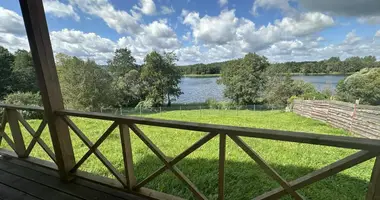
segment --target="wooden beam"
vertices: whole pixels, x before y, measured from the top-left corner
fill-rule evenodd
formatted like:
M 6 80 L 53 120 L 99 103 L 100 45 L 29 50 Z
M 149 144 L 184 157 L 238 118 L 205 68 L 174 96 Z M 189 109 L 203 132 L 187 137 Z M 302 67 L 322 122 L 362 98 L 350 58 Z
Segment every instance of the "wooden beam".
M 20 127 L 18 119 L 19 114 L 17 111 L 17 110 L 10 109 L 6 109 L 8 121 L 13 139 L 13 142 L 15 146 L 15 151 L 19 158 L 20 157 L 21 158 L 26 157 L 26 149 L 24 141 Z
M 290 184 L 283 178 L 271 167 L 250 147 L 246 144 L 243 140 L 236 136 L 230 136 L 231 139 L 249 155 L 264 171 L 266 173 L 279 183 L 294 199 L 299 200 L 303 200 L 304 198 L 290 186 Z
M 75 164 L 75 159 L 69 131 L 67 124 L 59 117 L 55 115 L 55 111 L 64 109 L 64 106 L 56 68 L 47 24 L 42 0 L 35 0 L 31 1 L 27 0 L 19 0 L 23 17 L 30 48 L 32 54 L 40 90 L 44 107 L 45 115 L 47 120 L 56 157 L 57 165 L 59 169 L 60 176 L 62 180 L 70 180 L 70 175 L 69 171 Z
M 219 141 L 219 161 L 218 180 L 218 200 L 223 200 L 225 199 L 224 195 L 225 185 L 225 167 L 226 141 L 226 134 L 220 134 Z
M 132 145 L 130 135 L 130 131 L 128 126 L 124 124 L 120 124 L 119 126 L 122 149 L 124 165 L 125 172 L 127 185 L 127 189 L 132 190 L 133 188 L 136 184 L 136 178 L 134 172 L 133 160 L 132 151 Z
M 103 142 L 115 129 L 117 127 L 117 123 L 115 121 L 96 142 L 91 147 L 84 155 L 76 164 L 70 171 L 73 173 L 84 163 L 87 159 Z
M 311 184 L 328 177 L 366 161 L 374 157 L 380 153 L 378 152 L 369 152 L 364 150 L 353 154 L 331 164 L 320 169 L 310 173 L 293 181 L 290 181 L 289 184 L 293 189 L 297 190 Z M 279 199 L 286 194 L 286 190 L 283 188 L 278 188 L 263 194 L 253 199 L 256 200 L 266 200 Z
M 125 177 L 118 172 L 118 171 L 110 162 L 98 149 L 94 149 L 94 153 L 95 155 L 103 164 L 115 177 L 120 183 L 126 187 L 126 184 Z M 73 131 L 83 142 L 90 150 L 94 145 L 83 133 L 75 124 L 75 123 L 71 121 L 68 117 L 64 116 L 63 118 L 64 120 Z
M 380 156 L 376 157 L 375 163 L 373 168 L 371 177 L 367 193 L 366 198 L 366 200 L 380 200 Z
M 176 164 L 188 155 L 190 154 L 217 135 L 216 133 L 208 133 L 207 135 L 203 137 L 188 148 L 180 154 L 171 160 L 169 161 L 169 165 L 172 166 Z M 137 184 L 134 188 L 134 189 L 138 189 L 142 187 L 151 181 L 156 177 L 161 174 L 167 169 L 168 169 L 167 165 L 165 165 L 163 166 L 154 172 L 146 178 Z
M 179 179 L 186 185 L 197 199 L 203 200 L 207 199 L 198 189 L 179 169 L 175 166 L 171 166 L 168 159 L 164 153 L 134 124 L 129 124 L 130 127 L 136 134 L 152 151 L 173 173 Z
M 7 120 L 6 111 L 7 110 L 3 109 L 3 113 L 0 126 L 0 144 L 1 146 L 2 138 L 2 134 L 4 133 L 6 126 Z

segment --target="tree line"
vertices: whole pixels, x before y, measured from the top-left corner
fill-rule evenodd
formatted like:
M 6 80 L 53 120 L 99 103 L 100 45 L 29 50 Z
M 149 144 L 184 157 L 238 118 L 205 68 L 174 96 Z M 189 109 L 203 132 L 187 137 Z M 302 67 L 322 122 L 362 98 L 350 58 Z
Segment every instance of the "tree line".
M 154 107 L 166 104 L 170 106 L 172 100 L 177 98 L 182 92 L 178 85 L 181 78 L 181 74 L 179 69 L 176 65 L 177 58 L 174 53 L 165 53 L 161 54 L 155 51 L 151 52 L 146 56 L 142 65 L 137 65 L 135 58 L 131 55 L 131 51 L 125 48 L 116 50 L 113 58 L 109 60 L 106 66 L 100 66 L 92 60 L 83 60 L 77 57 L 70 56 L 63 54 L 56 54 L 56 63 L 59 80 L 65 104 L 65 106 L 72 109 L 87 110 L 91 110 L 98 109 L 102 107 L 129 107 L 133 106 Z M 12 54 L 5 47 L 0 47 L 0 99 L 7 103 L 13 104 L 36 105 L 41 105 L 41 101 L 32 59 L 30 52 L 23 50 L 19 50 Z
M 355 57 L 350 57 L 342 61 L 339 57 L 332 57 L 328 59 L 319 61 L 290 62 L 278 63 L 273 63 L 268 66 L 268 71 L 275 73 L 286 73 L 315 74 L 321 73 L 328 74 L 350 74 L 361 70 L 365 68 L 373 68 L 380 67 L 380 62 L 378 62 L 374 56 L 367 56 L 363 57 L 353 56 Z M 180 66 L 182 74 L 195 74 L 199 75 L 204 74 L 220 74 L 223 66 L 235 66 L 236 60 L 232 60 L 228 61 L 206 64 L 196 64 L 192 65 Z

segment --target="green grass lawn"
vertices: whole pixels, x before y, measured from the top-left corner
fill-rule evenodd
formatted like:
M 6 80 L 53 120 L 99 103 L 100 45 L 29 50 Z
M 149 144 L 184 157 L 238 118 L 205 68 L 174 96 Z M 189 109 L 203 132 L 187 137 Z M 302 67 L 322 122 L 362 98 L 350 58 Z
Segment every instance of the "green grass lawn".
M 324 123 L 298 116 L 292 113 L 286 113 L 278 111 L 234 111 L 208 110 L 194 111 L 175 111 L 149 115 L 147 117 L 228 125 L 250 127 L 319 133 L 337 135 L 349 135 L 349 133 L 339 129 L 333 128 Z M 292 180 L 338 160 L 355 152 L 355 150 L 351 150 L 313 145 L 274 141 L 263 139 L 243 138 L 247 143 L 255 150 L 281 175 L 288 180 Z M 231 140 L 227 138 L 226 173 L 226 199 L 250 199 L 272 189 L 280 186 L 269 177 L 236 145 Z M 309 199 L 364 199 L 374 160 L 370 160 L 336 175 L 302 189 L 300 193 Z M 218 139 L 217 136 L 176 165 L 209 199 L 217 199 L 218 165 Z M 145 134 L 169 157 L 174 157 L 202 137 L 205 133 L 139 125 Z M 138 180 L 141 180 L 159 168 L 162 164 L 155 156 L 134 134 L 132 140 L 135 171 Z M 188 199 L 193 198 L 191 193 L 171 172 L 166 172 L 147 185 L 150 188 L 182 197 Z M 100 147 L 101 152 L 122 172 L 123 168 L 120 140 L 117 129 Z M 94 143 L 112 122 L 78 118 L 72 119 L 78 126 Z M 113 177 L 95 156 L 91 156 L 79 169 L 105 176 Z M 73 132 L 72 137 L 76 159 L 79 160 L 88 149 Z M 38 145 L 32 152 L 32 156 L 47 159 L 46 155 Z M 46 129 L 42 136 L 45 141 L 50 144 L 50 139 Z M 36 129 L 39 123 L 36 119 L 28 122 Z M 24 129 L 25 139 L 28 145 L 30 139 Z M 283 199 L 290 199 L 288 196 Z

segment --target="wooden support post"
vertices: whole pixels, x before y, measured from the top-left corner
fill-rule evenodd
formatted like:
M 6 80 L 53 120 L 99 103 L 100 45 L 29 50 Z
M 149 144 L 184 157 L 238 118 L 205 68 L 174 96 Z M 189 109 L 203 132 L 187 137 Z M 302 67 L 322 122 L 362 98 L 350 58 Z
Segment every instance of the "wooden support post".
M 30 48 L 32 54 L 37 76 L 44 107 L 45 115 L 47 120 L 55 153 L 60 176 L 62 180 L 70 180 L 69 171 L 75 164 L 75 159 L 67 124 L 59 117 L 55 115 L 55 111 L 64 109 L 64 106 L 56 68 L 48 29 L 44 10 L 42 0 L 35 0 L 31 1 L 27 0 L 19 0 L 24 21 Z
M 12 133 L 13 140 L 15 147 L 15 151 L 18 156 L 18 157 L 23 158 L 21 157 L 26 157 L 26 148 L 24 142 L 18 119 L 19 114 L 18 114 L 17 110 L 10 109 L 6 109 L 8 120 L 9 125 L 11 130 L 11 135 Z
M 130 131 L 128 126 L 124 124 L 120 124 L 119 127 L 120 131 L 120 135 L 122 147 L 122 149 L 124 164 L 127 186 L 129 190 L 131 190 L 135 187 L 136 183 L 136 178 L 134 172 L 133 162 L 132 151 L 132 147 L 130 135 Z
M 376 159 L 373 169 L 370 181 L 366 198 L 366 200 L 380 200 L 380 157 L 379 155 Z
M 218 200 L 224 200 L 224 196 L 225 180 L 225 162 L 226 144 L 226 134 L 220 134 L 219 141 L 219 160 L 218 181 Z

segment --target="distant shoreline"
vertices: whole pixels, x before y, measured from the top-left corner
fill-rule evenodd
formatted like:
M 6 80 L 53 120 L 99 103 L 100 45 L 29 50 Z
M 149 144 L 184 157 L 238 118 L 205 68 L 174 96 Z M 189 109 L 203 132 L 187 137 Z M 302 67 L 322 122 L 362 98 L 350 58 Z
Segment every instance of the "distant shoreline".
M 295 76 L 316 76 L 333 75 L 338 75 L 336 76 L 343 75 L 347 75 L 347 76 L 352 74 L 354 73 L 344 73 L 346 74 L 340 73 L 306 73 L 308 74 L 302 73 L 290 73 L 290 75 Z M 183 77 L 190 78 L 206 78 L 219 77 L 222 75 L 220 74 L 184 74 Z M 282 74 L 287 74 L 285 73 L 284 73 Z

